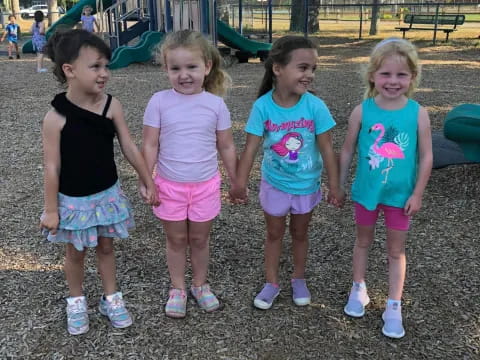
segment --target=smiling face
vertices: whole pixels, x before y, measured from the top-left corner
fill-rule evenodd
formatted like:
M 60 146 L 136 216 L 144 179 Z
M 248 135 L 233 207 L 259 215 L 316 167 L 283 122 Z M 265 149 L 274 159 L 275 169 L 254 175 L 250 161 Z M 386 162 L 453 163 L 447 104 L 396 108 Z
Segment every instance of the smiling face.
M 110 75 L 108 68 L 109 60 L 96 49 L 92 47 L 81 47 L 78 58 L 70 64 L 64 64 L 63 69 L 66 77 L 69 84 L 75 85 L 79 89 L 89 94 L 99 94 L 103 92 Z
M 414 79 L 412 72 L 408 66 L 405 58 L 397 55 L 390 55 L 384 59 L 380 67 L 371 75 L 370 80 L 373 83 L 378 94 L 383 100 L 395 100 L 399 99 L 407 93 Z
M 285 144 L 285 146 L 288 150 L 293 151 L 297 150 L 301 147 L 301 143 L 302 144 L 300 140 L 294 137 L 290 137 Z
M 165 65 L 170 84 L 178 92 L 187 95 L 197 94 L 202 92 L 205 78 L 210 72 L 211 68 L 211 62 L 205 63 L 203 55 L 200 49 L 183 47 L 178 47 L 176 48 L 167 50 L 165 56 Z
M 276 90 L 282 91 L 286 91 L 290 96 L 299 98 L 302 95 L 308 90 L 314 78 L 314 74 L 316 69 L 317 57 L 317 53 L 316 49 L 304 48 L 293 50 L 290 54 L 290 60 L 287 65 L 273 64 L 273 71 L 275 76 L 276 86 Z

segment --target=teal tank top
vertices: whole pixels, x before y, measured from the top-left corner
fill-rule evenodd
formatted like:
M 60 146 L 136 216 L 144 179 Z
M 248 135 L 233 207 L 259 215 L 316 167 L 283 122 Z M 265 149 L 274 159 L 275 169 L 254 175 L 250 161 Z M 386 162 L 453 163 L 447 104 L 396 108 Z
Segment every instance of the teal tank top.
M 376 105 L 374 98 L 368 98 L 362 104 L 362 114 L 361 125 L 357 141 L 357 147 L 358 159 L 355 179 L 352 186 L 352 200 L 362 205 L 369 210 L 374 210 L 380 204 L 396 207 L 403 208 L 406 202 L 413 192 L 416 183 L 418 154 L 417 147 L 417 134 L 419 105 L 416 101 L 409 99 L 407 103 L 402 109 L 394 110 L 384 110 Z

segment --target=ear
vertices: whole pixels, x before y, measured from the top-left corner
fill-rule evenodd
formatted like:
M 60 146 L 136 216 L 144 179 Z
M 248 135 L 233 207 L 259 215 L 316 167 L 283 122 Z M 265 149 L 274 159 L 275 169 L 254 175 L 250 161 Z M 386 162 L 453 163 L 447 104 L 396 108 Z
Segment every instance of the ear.
M 73 78 L 75 76 L 73 72 L 73 66 L 70 64 L 65 63 L 65 64 L 62 65 L 62 70 L 65 75 L 66 78 Z
M 210 60 L 206 62 L 205 67 L 205 76 L 208 76 L 212 68 L 212 61 Z
M 282 66 L 281 65 L 277 63 L 273 63 L 272 66 L 272 71 L 275 76 L 277 76 L 281 73 L 280 72 Z

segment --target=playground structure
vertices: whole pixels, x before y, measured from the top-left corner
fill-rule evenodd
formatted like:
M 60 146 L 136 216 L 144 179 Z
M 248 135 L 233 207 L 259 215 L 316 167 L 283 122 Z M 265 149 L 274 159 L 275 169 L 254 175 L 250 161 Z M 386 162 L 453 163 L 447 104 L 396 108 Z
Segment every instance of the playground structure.
M 47 38 L 57 30 L 63 28 L 73 28 L 80 20 L 83 7 L 88 5 L 93 8 L 104 30 L 113 53 L 110 65 L 111 70 L 121 68 L 135 62 L 145 62 L 152 58 L 153 49 L 160 43 L 166 33 L 183 29 L 188 29 L 200 31 L 214 43 L 221 42 L 228 47 L 236 50 L 236 54 L 240 61 L 247 61 L 249 57 L 256 57 L 265 58 L 271 47 L 270 43 L 259 42 L 247 39 L 228 25 L 217 18 L 216 2 L 205 0 L 120 0 L 112 2 L 112 0 L 81 0 L 62 17 L 50 27 L 46 33 Z M 27 41 L 21 50 L 25 53 L 33 53 L 33 47 L 31 41 Z

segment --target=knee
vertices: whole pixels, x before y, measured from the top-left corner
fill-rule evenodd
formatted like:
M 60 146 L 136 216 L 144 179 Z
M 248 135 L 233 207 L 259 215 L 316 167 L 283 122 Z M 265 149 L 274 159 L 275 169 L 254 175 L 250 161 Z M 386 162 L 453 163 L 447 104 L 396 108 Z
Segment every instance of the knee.
M 167 236 L 167 245 L 169 249 L 176 251 L 184 250 L 186 248 L 188 239 L 186 235 L 181 235 L 179 236 Z
M 189 238 L 189 242 L 190 246 L 195 248 L 198 249 L 205 249 L 209 244 L 209 237 L 190 236 Z
M 358 247 L 364 249 L 368 249 L 371 245 L 373 242 L 373 238 L 367 237 L 357 237 L 355 244 Z
M 405 256 L 405 248 L 403 247 L 389 247 L 388 250 L 388 256 L 390 260 L 398 260 L 396 261 L 403 259 Z
M 110 242 L 104 243 L 99 243 L 99 244 L 96 249 L 98 255 L 103 256 L 108 256 L 113 254 L 114 250 L 113 242 L 111 240 Z
M 84 261 L 85 253 L 85 249 L 84 251 L 80 251 L 76 250 L 73 246 L 68 246 L 66 250 L 66 259 L 72 263 L 81 263 Z

